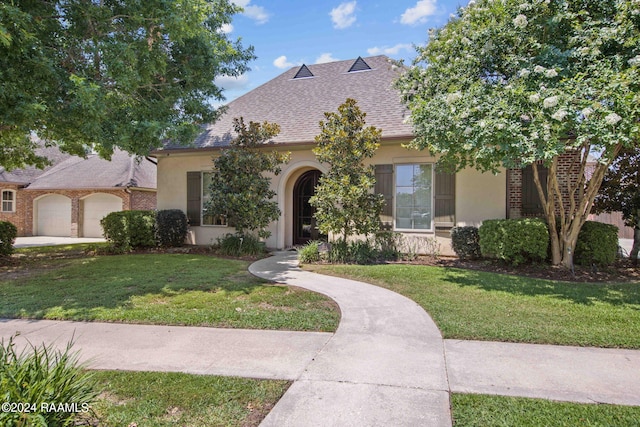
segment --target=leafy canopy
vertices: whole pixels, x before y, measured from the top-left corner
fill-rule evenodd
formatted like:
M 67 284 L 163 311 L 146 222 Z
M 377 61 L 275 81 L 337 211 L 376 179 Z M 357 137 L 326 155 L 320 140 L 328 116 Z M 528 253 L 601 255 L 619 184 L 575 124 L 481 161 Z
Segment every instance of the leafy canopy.
M 521 167 L 539 160 L 547 162 L 571 148 L 579 148 L 585 144 L 609 157 L 616 145 L 638 145 L 640 129 L 640 1 L 600 0 L 480 0 L 463 9 L 443 28 L 430 31 L 428 46 L 419 47 L 415 65 L 398 83 L 411 114 L 416 136 L 412 147 L 426 148 L 443 154 L 442 163 L 454 169 L 473 166 L 483 170 L 497 171 L 501 167 Z
M 247 230 L 256 231 L 259 237 L 267 237 L 271 234 L 265 228 L 281 215 L 277 202 L 272 200 L 277 193 L 270 189 L 271 178 L 264 173 L 278 175 L 281 171 L 281 164 L 289 161 L 290 153 L 269 152 L 265 151 L 265 145 L 281 131 L 279 125 L 266 122 L 262 123 L 250 122 L 248 127 L 242 118 L 235 118 L 233 127 L 238 135 L 231 143 L 231 147 L 223 150 L 219 157 L 214 158 L 214 167 L 209 192 L 211 197 L 206 209 L 211 214 L 224 216 L 228 224 L 233 225 L 238 233 L 245 234 Z
M 319 161 L 329 165 L 329 170 L 320 179 L 314 195 L 309 201 L 316 209 L 315 217 L 320 231 L 325 234 L 331 232 L 341 234 L 344 240 L 355 233 L 366 234 L 377 231 L 379 227 L 379 216 L 382 210 L 384 200 L 382 195 L 371 193 L 375 183 L 374 166 L 365 166 L 363 162 L 366 158 L 372 158 L 379 145 L 381 131 L 371 126 L 365 127 L 365 113 L 360 110 L 355 100 L 347 99 L 345 103 L 338 107 L 338 112 L 326 112 L 324 121 L 320 122 L 321 133 L 316 138 L 317 144 L 313 151 Z
M 150 0 L 146 1 L 116 0 L 93 1 L 81 0 L 58 0 L 54 1 L 13 1 L 0 3 L 0 166 L 10 169 L 28 164 L 44 165 L 44 159 L 35 156 L 36 143 L 28 137 L 34 132 L 38 137 L 57 143 L 63 151 L 83 155 L 88 147 L 94 148 L 104 157 L 109 157 L 115 147 L 137 154 L 146 154 L 167 138 L 183 143 L 191 142 L 200 130 L 199 125 L 215 120 L 219 112 L 211 102 L 225 98 L 214 80 L 221 76 L 237 76 L 248 70 L 246 63 L 254 57 L 252 48 L 244 48 L 239 40 L 231 41 L 222 29 L 240 9 L 227 0 Z

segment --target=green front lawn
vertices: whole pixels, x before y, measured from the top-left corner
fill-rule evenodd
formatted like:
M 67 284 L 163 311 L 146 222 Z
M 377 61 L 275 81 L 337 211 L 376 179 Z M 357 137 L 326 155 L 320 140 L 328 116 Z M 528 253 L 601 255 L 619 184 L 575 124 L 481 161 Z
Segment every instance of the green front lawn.
M 0 281 L 0 318 L 53 319 L 206 326 L 219 327 L 313 331 L 335 331 L 341 314 L 334 302 L 325 296 L 305 290 L 283 286 L 273 286 L 247 272 L 248 262 L 216 258 L 211 256 L 186 254 L 148 254 L 105 256 L 79 256 L 76 249 L 72 248 L 66 252 L 62 249 L 20 251 L 19 255 L 30 257 L 11 268 L 4 267 Z
M 547 426 L 561 427 L 588 426 L 610 427 L 615 426 L 637 426 L 640 419 L 640 407 L 599 404 L 582 404 L 535 399 L 484 395 L 460 394 L 452 394 L 451 399 L 453 425 L 457 427 L 479 427 L 534 426 L 538 427 Z
M 342 276 L 375 284 L 397 292 L 417 302 L 430 314 L 446 338 L 604 347 L 640 349 L 640 283 L 618 284 L 598 284 L 558 282 L 468 270 L 415 265 L 390 264 L 369 266 L 341 265 L 317 265 L 305 267 L 320 273 Z
M 257 426 L 288 388 L 290 383 L 286 381 L 262 380 L 227 377 L 204 376 L 175 373 L 103 371 L 95 373 L 103 392 L 96 404 L 91 406 L 95 414 L 88 414 L 85 425 L 157 427 L 166 426 L 200 426 L 204 427 L 223 426 L 241 426 L 246 427 Z

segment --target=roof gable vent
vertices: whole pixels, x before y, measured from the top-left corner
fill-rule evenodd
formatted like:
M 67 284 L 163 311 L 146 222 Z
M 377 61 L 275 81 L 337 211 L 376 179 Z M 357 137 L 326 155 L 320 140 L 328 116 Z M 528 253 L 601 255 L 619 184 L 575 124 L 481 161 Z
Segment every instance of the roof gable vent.
M 307 66 L 303 64 L 296 74 L 293 78 L 296 79 L 301 78 L 305 78 L 314 77 L 314 76 Z
M 362 71 L 371 70 L 371 67 L 360 57 L 359 56 L 348 71 L 349 73 L 352 72 Z

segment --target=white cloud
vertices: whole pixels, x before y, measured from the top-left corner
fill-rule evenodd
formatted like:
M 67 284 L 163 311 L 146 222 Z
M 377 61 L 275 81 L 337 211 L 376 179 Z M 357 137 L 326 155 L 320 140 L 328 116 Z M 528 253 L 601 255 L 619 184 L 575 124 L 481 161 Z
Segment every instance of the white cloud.
M 237 77 L 231 76 L 220 76 L 216 78 L 214 83 L 218 86 L 222 88 L 227 91 L 234 90 L 238 90 L 247 88 L 249 84 L 249 78 L 244 74 Z
M 254 20 L 258 24 L 263 24 L 268 21 L 270 16 L 264 7 L 250 4 L 252 0 L 233 0 L 234 4 L 243 8 L 244 10 L 242 14 Z
M 275 66 L 282 69 L 289 68 L 294 66 L 297 64 L 288 61 L 286 56 L 282 55 L 277 58 L 273 61 L 274 66 Z
M 433 15 L 437 12 L 436 4 L 436 0 L 419 0 L 414 7 L 406 9 L 405 11 L 401 16 L 401 23 L 403 24 L 412 25 L 426 22 L 428 17 Z
M 334 58 L 331 53 L 323 53 L 316 59 L 315 63 L 318 64 L 324 63 L 333 62 L 337 61 L 339 59 Z
M 330 15 L 335 28 L 339 29 L 343 29 L 349 27 L 356 21 L 355 12 L 356 4 L 356 0 L 351 2 L 346 2 L 341 4 L 337 7 L 331 10 Z
M 409 51 L 413 50 L 413 45 L 409 44 L 396 44 L 395 46 L 389 47 L 374 47 L 367 50 L 368 54 L 373 56 L 382 54 L 387 55 L 397 55 L 401 50 L 405 50 Z

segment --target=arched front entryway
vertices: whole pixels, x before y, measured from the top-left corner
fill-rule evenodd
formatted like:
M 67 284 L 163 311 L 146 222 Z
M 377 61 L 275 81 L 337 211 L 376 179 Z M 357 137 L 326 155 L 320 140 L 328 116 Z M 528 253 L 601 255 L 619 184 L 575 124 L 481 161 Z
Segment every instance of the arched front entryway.
M 293 191 L 293 244 L 296 245 L 304 244 L 312 240 L 316 240 L 322 238 L 316 226 L 315 215 L 315 208 L 309 204 L 309 200 L 315 193 L 315 188 L 321 175 L 320 170 L 309 170 L 300 176 L 295 183 Z

